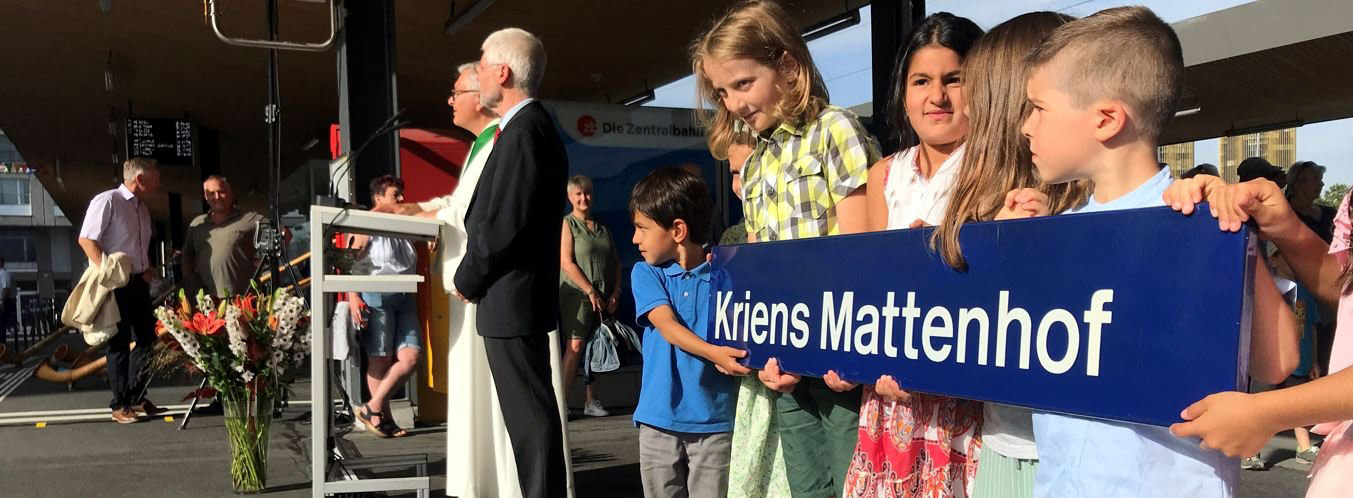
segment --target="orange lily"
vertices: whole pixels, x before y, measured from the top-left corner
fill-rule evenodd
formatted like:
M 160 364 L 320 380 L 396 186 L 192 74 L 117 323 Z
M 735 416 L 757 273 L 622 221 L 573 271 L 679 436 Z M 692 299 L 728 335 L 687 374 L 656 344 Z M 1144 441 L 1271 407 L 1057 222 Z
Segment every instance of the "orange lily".
M 207 314 L 197 313 L 193 316 L 191 322 L 185 322 L 185 328 L 197 334 L 209 336 L 221 334 L 225 324 L 225 320 L 218 317 L 216 312 L 212 311 Z
M 246 320 L 252 320 L 256 315 L 257 311 L 256 300 L 256 296 L 252 295 L 237 297 L 235 305 L 240 309 L 242 314 Z

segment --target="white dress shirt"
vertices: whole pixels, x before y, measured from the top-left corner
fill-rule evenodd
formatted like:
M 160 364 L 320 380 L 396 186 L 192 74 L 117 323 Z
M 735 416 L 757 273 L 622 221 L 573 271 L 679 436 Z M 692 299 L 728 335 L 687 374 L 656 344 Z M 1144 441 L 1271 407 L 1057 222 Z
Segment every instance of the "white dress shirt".
M 123 184 L 117 188 L 103 192 L 95 196 L 90 202 L 78 237 L 95 240 L 106 254 L 121 252 L 127 254 L 131 261 L 132 274 L 141 274 L 150 268 L 148 250 L 151 234 L 151 222 L 148 210 L 144 203 Z

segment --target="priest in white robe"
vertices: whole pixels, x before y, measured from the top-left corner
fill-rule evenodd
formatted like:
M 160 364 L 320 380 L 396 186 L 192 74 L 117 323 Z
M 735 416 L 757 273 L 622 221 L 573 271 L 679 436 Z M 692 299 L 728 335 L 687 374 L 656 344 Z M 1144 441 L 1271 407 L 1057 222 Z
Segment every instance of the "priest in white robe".
M 518 498 L 522 496 L 513 453 L 494 386 L 482 340 L 476 330 L 476 305 L 464 303 L 450 295 L 454 287 L 453 278 L 466 249 L 465 215 L 486 162 L 492 150 L 498 127 L 498 117 L 479 103 L 476 61 L 461 65 L 448 103 L 453 109 L 453 122 L 476 136 L 461 170 L 458 183 L 452 194 L 415 204 L 400 204 L 396 213 L 437 219 L 443 222 L 437 248 L 438 261 L 432 265 L 432 277 L 438 277 L 447 295 L 449 320 L 446 386 L 448 402 L 447 419 L 447 495 L 462 498 Z M 553 330 L 551 337 L 551 365 L 562 424 L 566 427 L 567 417 L 562 386 L 558 332 Z M 564 435 L 565 458 L 568 465 L 568 496 L 574 496 L 567 430 Z

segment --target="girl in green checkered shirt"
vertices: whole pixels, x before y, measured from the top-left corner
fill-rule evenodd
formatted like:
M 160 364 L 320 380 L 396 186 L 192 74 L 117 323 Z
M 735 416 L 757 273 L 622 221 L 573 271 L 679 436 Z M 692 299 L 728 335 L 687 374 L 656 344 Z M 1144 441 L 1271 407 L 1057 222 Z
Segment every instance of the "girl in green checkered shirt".
M 756 145 L 742 172 L 744 223 L 751 241 L 786 240 L 866 231 L 868 227 L 865 192 L 869 166 L 880 158 L 877 144 L 851 112 L 828 104 L 828 92 L 796 25 L 781 7 L 767 0 L 741 3 L 715 23 L 692 44 L 691 57 L 701 101 L 713 108 L 706 115 L 710 151 L 723 160 L 737 128 L 746 127 L 757 136 Z M 860 388 L 840 381 L 832 371 L 827 379 L 803 378 L 782 372 L 773 358 L 756 377 L 746 377 L 739 388 L 728 496 L 839 496 L 857 437 Z

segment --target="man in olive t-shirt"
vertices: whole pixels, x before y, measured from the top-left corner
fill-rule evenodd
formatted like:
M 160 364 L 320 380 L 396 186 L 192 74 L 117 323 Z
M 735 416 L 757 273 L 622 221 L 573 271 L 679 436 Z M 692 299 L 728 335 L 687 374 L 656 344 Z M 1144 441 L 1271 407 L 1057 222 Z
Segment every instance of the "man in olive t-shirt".
M 257 267 L 258 261 L 253 243 L 257 222 L 263 219 L 261 214 L 250 212 L 241 212 L 236 207 L 233 191 L 227 179 L 218 175 L 213 175 L 203 182 L 204 198 L 210 208 L 209 212 L 199 216 L 190 223 L 183 252 L 184 287 L 193 295 L 201 288 L 218 297 L 240 294 L 248 290 L 249 281 Z

